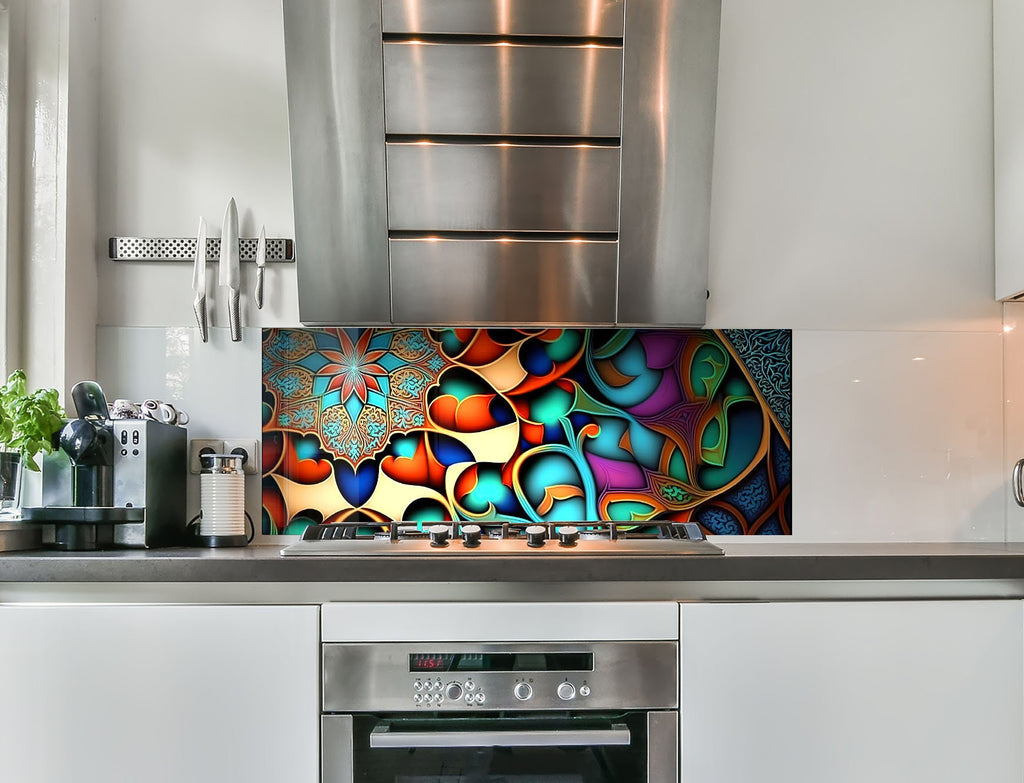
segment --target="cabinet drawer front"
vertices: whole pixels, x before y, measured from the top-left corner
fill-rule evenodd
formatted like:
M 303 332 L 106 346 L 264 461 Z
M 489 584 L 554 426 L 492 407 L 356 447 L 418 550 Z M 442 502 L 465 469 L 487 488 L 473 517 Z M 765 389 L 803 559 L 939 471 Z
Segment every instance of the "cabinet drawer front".
M 386 131 L 395 134 L 454 134 L 619 137 L 620 131 L 622 48 L 614 46 L 559 46 L 504 44 L 454 44 L 411 42 L 397 42 L 384 44 L 385 104 Z
M 443 322 L 525 323 L 614 322 L 615 312 L 617 247 L 615 242 L 595 241 L 465 240 L 414 240 L 394 239 L 390 242 L 393 279 L 393 310 L 395 323 L 421 324 Z
M 404 0 L 383 0 L 382 9 L 384 33 L 433 33 L 611 37 L 621 37 L 623 33 L 623 0 L 520 0 Z
M 618 218 L 619 149 L 612 147 L 562 146 L 530 146 L 487 144 L 462 145 L 456 144 L 387 144 L 387 168 L 389 229 L 396 230 L 435 231 L 534 231 L 617 232 Z

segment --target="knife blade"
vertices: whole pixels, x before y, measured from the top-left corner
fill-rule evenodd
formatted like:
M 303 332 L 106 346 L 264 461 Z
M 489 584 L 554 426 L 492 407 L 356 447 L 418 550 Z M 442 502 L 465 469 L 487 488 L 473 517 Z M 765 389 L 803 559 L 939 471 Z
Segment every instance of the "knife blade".
M 193 306 L 202 342 L 208 342 L 208 329 L 206 299 L 206 245 L 207 225 L 204 217 L 200 217 L 197 239 L 197 245 L 194 263 L 192 286 L 195 293 Z
M 228 309 L 231 340 L 235 342 L 241 341 L 240 315 L 239 306 L 240 286 L 238 220 L 236 202 L 232 197 L 228 202 L 223 223 L 219 263 L 219 284 L 229 289 L 229 304 Z
M 266 257 L 266 237 L 265 226 L 261 226 L 260 233 L 258 238 L 255 261 L 256 265 L 256 282 L 254 294 L 254 301 L 257 309 L 262 309 L 263 304 L 264 286 L 264 280 Z

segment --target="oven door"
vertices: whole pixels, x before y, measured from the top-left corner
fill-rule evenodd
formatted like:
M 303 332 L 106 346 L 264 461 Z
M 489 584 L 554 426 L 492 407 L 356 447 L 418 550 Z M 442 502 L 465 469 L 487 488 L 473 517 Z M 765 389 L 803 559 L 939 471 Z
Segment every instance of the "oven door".
M 465 717 L 437 715 L 322 715 L 322 771 L 324 783 L 678 783 L 678 715 L 675 711 L 653 712 L 638 711 L 614 714 L 579 713 L 554 717 L 540 713 Z

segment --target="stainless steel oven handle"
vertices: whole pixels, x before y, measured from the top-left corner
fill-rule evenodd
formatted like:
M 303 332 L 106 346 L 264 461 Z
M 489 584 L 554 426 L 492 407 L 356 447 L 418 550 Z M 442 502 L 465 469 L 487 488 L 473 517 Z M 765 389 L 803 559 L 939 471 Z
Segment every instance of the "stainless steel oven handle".
M 410 731 L 392 732 L 387 724 L 378 724 L 371 732 L 369 742 L 370 748 L 514 747 L 604 746 L 617 745 L 629 745 L 631 741 L 630 729 L 624 724 L 614 724 L 608 729 L 572 729 L 545 731 L 535 730 L 479 731 Z

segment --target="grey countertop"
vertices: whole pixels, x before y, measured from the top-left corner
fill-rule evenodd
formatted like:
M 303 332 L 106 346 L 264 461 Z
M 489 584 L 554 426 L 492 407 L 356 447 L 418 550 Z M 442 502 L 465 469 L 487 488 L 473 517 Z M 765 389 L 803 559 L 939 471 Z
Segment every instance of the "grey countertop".
M 725 550 L 725 556 L 636 557 L 622 556 L 572 556 L 552 558 L 524 555 L 447 557 L 418 556 L 280 557 L 280 545 L 264 544 L 235 549 L 194 549 L 184 548 L 90 552 L 26 551 L 0 554 L 0 583 L 68 582 L 85 583 L 246 583 L 250 582 L 413 583 L 662 583 L 896 581 L 949 581 L 1024 582 L 1024 543 L 848 543 L 803 543 L 786 540 L 753 541 L 718 538 L 713 541 Z

